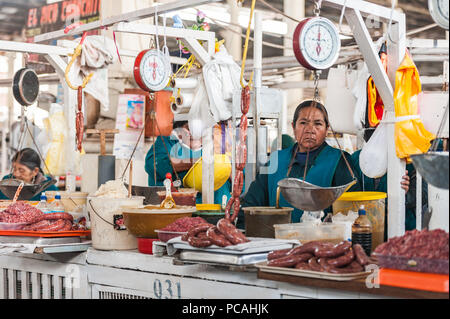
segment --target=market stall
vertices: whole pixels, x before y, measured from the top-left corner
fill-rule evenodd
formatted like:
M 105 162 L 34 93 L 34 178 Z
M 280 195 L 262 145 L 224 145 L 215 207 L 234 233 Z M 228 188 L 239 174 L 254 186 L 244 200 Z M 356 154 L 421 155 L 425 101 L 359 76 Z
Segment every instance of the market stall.
M 383 100 L 383 117 L 371 114 L 378 132 L 384 129 L 381 142 L 369 151 L 370 139 L 359 160 L 363 174 L 376 178 L 386 175 L 387 192 L 349 192 L 350 188 L 359 182 L 333 129 L 339 120 L 331 119 L 330 134 L 338 146 L 329 153 L 344 158 L 343 169 L 352 179 L 341 185 L 323 185 L 306 179 L 310 148 L 306 152 L 304 178 L 289 177 L 294 155 L 287 172 L 268 189 L 271 206 L 241 207 L 245 194 L 259 173 L 275 174 L 264 166 L 276 154 L 281 154 L 283 119 L 280 90 L 262 86 L 262 19 L 252 3 L 240 69 L 230 57 L 214 32 L 171 27 L 158 25 L 158 14 L 218 1 L 193 0 L 172 2 L 36 36 L 36 42 L 83 34 L 79 44 L 58 42 L 58 46 L 0 41 L 0 50 L 43 54 L 56 70 L 64 91 L 65 117 L 69 124 L 68 171 L 74 168 L 76 156 L 81 155 L 84 133 L 82 105 L 84 87 L 91 77 L 85 75 L 83 84 L 75 85 L 68 75 L 81 52 L 87 31 L 109 27 L 113 32 L 155 36 L 150 49 L 136 53 L 116 50 L 134 58 L 133 78 L 137 85 L 155 104 L 160 91 L 170 88 L 168 103 L 174 121 L 188 121 L 191 136 L 201 139 L 201 157 L 182 179 L 177 173 L 157 172 L 164 177 L 162 186 L 135 187 L 133 183 L 133 157 L 149 121 L 153 124 L 152 143 L 162 136 L 156 121 L 155 108 L 141 119 L 128 114 L 126 125 L 135 129 L 125 169 L 117 175 L 114 169 L 102 174 L 100 157 L 96 192 L 79 194 L 68 182 L 62 208 L 41 206 L 46 200 L 30 201 L 42 188 L 25 198 L 18 197 L 32 184 L 16 184 L 9 199 L 0 203 L 0 299 L 78 299 L 154 298 L 159 299 L 217 298 L 222 299 L 346 298 L 417 298 L 448 299 L 448 227 L 435 220 L 422 228 L 422 212 L 417 208 L 417 230 L 405 231 L 405 194 L 401 182 L 409 156 L 420 175 L 436 190 L 430 201 L 433 216 L 448 214 L 439 195 L 448 197 L 448 178 L 442 175 L 448 168 L 448 151 L 438 150 L 438 139 L 448 139 L 448 106 L 417 110 L 417 96 L 420 90 L 418 72 L 407 51 L 406 14 L 367 1 L 341 0 L 314 1 L 313 15 L 299 23 L 293 35 L 293 47 L 296 60 L 304 68 L 310 70 L 314 79 L 312 104 L 320 104 L 320 75 L 338 63 L 341 49 L 340 32 L 333 22 L 321 15 L 321 9 L 327 6 L 338 10 L 347 21 L 369 75 L 375 98 Z M 379 54 L 363 18 L 374 16 L 389 27 L 385 35 L 386 52 Z M 245 79 L 244 73 L 253 14 L 255 19 L 252 75 Z M 173 39 L 191 54 L 186 60 L 171 58 L 165 38 Z M 225 132 L 225 121 L 230 121 L 231 139 L 227 146 L 225 134 L 217 138 L 215 131 L 217 123 Z M 229 194 L 216 205 L 215 192 L 227 182 L 231 181 Z M 385 154 L 383 174 L 370 174 L 376 167 L 378 153 Z M 437 132 L 428 132 L 421 122 L 438 118 Z M 272 127 L 278 140 L 268 157 L 268 137 Z M 105 130 L 91 131 L 101 133 L 102 157 L 106 157 Z M 329 114 L 348 118 L 352 110 L 333 111 Z M 154 25 L 134 21 L 156 16 Z M 245 229 L 238 229 L 239 216 L 245 216 Z M 303 213 L 299 223 L 291 220 L 299 210 Z M 421 186 L 417 188 L 417 205 L 421 206 Z M 448 87 L 437 100 L 448 97 Z M 217 140 L 221 141 L 221 152 L 216 152 Z M 171 154 L 162 138 L 169 161 Z M 414 139 L 423 143 L 415 150 Z M 182 64 L 174 73 L 172 64 Z M 58 194 L 50 202 L 57 202 L 62 196 Z M 153 163 L 156 182 L 156 154 Z M 322 213 L 328 208 L 333 208 L 327 216 Z M 198 204 L 198 191 L 203 204 Z

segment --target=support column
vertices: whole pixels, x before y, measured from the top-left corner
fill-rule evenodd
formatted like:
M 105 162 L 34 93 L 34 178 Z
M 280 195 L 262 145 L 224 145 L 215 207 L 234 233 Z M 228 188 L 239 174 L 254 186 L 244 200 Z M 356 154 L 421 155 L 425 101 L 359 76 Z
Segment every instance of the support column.
M 285 90 L 286 104 L 287 112 L 283 112 L 283 117 L 287 119 L 287 123 L 281 125 L 287 129 L 282 132 L 293 135 L 293 132 L 291 124 L 292 119 L 296 106 L 304 99 L 304 90 L 300 88 L 295 88 L 297 89 Z M 300 21 L 305 17 L 305 0 L 283 0 L 283 10 L 285 14 Z M 287 38 L 284 39 L 284 46 L 288 48 L 293 48 L 292 39 L 295 29 L 298 24 L 297 22 L 287 18 L 283 18 L 283 20 L 287 25 Z M 289 81 L 303 81 L 305 72 L 302 70 L 298 72 L 298 74 L 289 76 Z M 294 56 L 293 49 L 284 49 L 283 56 Z
M 230 19 L 231 24 L 233 24 L 228 27 L 238 33 L 226 31 L 224 36 L 225 42 L 225 46 L 228 52 L 233 58 L 236 61 L 241 61 L 242 57 L 243 40 L 241 36 L 242 31 L 241 27 L 234 25 L 239 25 L 239 12 L 241 5 L 235 0 L 226 0 L 229 7 Z

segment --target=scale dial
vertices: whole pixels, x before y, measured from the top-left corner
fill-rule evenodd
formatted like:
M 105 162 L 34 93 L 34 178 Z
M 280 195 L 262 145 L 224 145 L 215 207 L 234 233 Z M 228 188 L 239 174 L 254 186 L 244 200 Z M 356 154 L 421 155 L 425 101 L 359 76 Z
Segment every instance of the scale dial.
M 438 25 L 444 29 L 449 30 L 449 1 L 447 0 L 428 0 L 428 7 L 431 15 L 433 19 Z
M 154 49 L 149 49 L 140 52 L 136 58 L 134 66 L 134 76 L 137 83 L 143 90 L 150 91 L 159 91 L 165 88 L 169 82 L 170 72 L 170 62 L 167 57 L 161 51 Z
M 340 47 L 340 40 L 338 31 L 331 21 L 322 17 L 311 17 L 303 20 L 299 23 L 294 32 L 293 41 L 293 47 L 295 55 L 300 64 L 306 68 L 312 70 L 321 70 L 330 68 L 336 61 L 339 55 Z

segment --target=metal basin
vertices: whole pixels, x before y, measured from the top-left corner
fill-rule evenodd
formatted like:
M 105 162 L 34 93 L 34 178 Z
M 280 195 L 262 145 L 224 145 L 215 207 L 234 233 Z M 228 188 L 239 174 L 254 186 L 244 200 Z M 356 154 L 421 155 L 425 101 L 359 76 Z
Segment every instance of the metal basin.
M 133 196 L 144 196 L 145 198 L 143 204 L 146 205 L 157 205 L 161 202 L 159 197 L 157 193 L 159 191 L 165 191 L 165 187 L 163 186 L 140 186 L 132 185 L 132 187 L 131 192 Z M 125 183 L 125 187 L 128 189 L 129 185 Z
M 430 153 L 410 155 L 414 166 L 416 169 L 422 176 L 427 183 L 432 185 L 438 188 L 445 189 L 449 189 L 449 152 L 428 152 Z
M 18 200 L 29 200 L 50 186 L 56 183 L 55 179 L 50 180 L 39 184 L 25 184 L 22 189 L 19 195 Z M 0 182 L 0 191 L 2 191 L 4 195 L 8 197 L 9 199 L 13 199 L 18 188 L 22 181 L 17 179 L 6 179 L 1 181 Z
M 333 187 L 320 187 L 296 178 L 286 178 L 278 181 L 278 191 L 277 198 L 280 191 L 286 201 L 294 207 L 306 211 L 320 211 L 330 206 L 347 190 L 356 183 L 356 179 L 345 185 Z

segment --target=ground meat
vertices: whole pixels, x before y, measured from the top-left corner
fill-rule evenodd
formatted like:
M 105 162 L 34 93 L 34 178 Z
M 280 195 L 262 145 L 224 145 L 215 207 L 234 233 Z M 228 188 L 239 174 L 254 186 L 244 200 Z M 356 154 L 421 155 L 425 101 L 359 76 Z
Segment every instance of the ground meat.
M 195 225 L 197 225 L 203 223 L 208 223 L 203 218 L 199 217 L 184 217 L 176 220 L 172 223 L 161 229 L 162 230 L 166 231 L 181 232 L 185 232 Z
M 4 211 L 0 212 L 0 222 L 9 223 L 35 223 L 43 219 L 44 213 L 40 210 L 24 202 L 16 202 L 16 203 L 9 205 Z
M 448 260 L 449 256 L 449 234 L 441 229 L 436 229 L 431 231 L 425 230 L 420 231 L 416 230 L 408 231 L 402 236 L 390 238 L 388 241 L 380 245 L 376 248 L 375 252 L 383 255 L 400 256 L 409 258 L 418 257 L 429 259 L 444 259 Z

